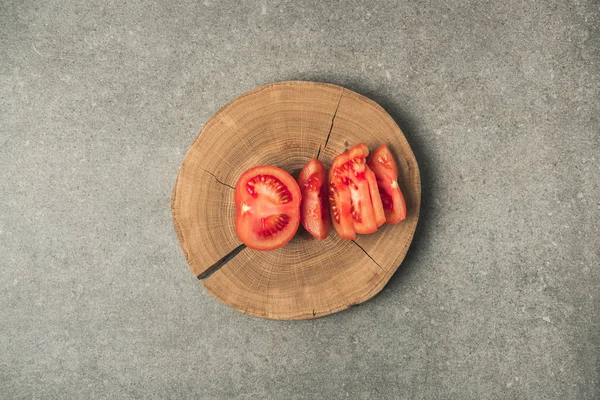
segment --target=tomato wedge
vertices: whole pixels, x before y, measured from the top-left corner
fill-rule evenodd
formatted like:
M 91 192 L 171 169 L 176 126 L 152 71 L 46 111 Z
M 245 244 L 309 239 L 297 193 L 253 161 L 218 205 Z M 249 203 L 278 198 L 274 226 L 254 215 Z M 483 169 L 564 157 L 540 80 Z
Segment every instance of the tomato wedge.
M 236 184 L 235 193 L 236 214 L 235 225 L 237 235 L 244 244 L 253 249 L 260 250 L 274 250 L 284 245 L 293 237 L 297 230 L 300 222 L 299 208 L 301 200 L 301 192 L 294 178 L 282 169 L 271 166 L 258 166 L 243 173 Z
M 316 238 L 321 239 L 327 238 L 330 232 L 330 225 L 329 211 L 327 207 L 327 181 L 326 172 L 322 162 L 313 158 L 302 170 L 299 176 L 298 181 L 302 196 L 300 208 L 301 214 L 301 221 L 303 225 L 310 234 Z
M 352 240 L 356 239 L 356 234 L 354 230 L 354 223 L 352 213 L 352 206 L 350 192 L 348 186 L 349 182 L 348 173 L 348 154 L 344 153 L 334 158 L 329 173 L 329 202 L 331 214 L 331 221 L 338 235 L 342 238 Z
M 368 161 L 368 165 L 375 174 L 380 195 L 384 210 L 387 224 L 393 224 L 398 223 L 406 218 L 406 205 L 404 197 L 398 184 L 398 168 L 394 157 L 388 147 L 384 144 L 379 147 L 371 156 Z
M 367 146 L 363 143 L 351 148 L 348 152 L 348 171 L 349 183 L 348 185 L 350 192 L 352 204 L 352 214 L 354 221 L 354 231 L 358 234 L 369 234 L 375 232 L 377 229 L 374 210 L 368 181 L 366 178 L 366 157 L 369 153 Z
M 379 191 L 375 174 L 367 164 L 365 170 L 365 175 L 369 185 L 369 189 L 372 203 L 374 209 L 375 219 L 377 227 L 382 226 L 386 221 L 386 217 Z
M 330 189 L 330 203 L 333 225 L 340 237 L 354 240 L 357 234 L 367 234 L 375 232 L 386 220 L 382 202 L 380 197 L 374 172 L 366 165 L 366 158 L 369 154 L 368 147 L 363 142 L 353 147 L 345 153 L 335 158 L 332 164 L 329 175 Z M 350 213 L 343 213 L 349 208 Z

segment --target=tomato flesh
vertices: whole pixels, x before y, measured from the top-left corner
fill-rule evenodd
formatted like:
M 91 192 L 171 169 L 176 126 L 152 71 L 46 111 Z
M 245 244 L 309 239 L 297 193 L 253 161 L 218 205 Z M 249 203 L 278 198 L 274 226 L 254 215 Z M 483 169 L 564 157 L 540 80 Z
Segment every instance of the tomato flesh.
M 334 158 L 329 173 L 329 202 L 331 214 L 331 221 L 338 235 L 342 238 L 352 240 L 356 239 L 356 234 L 354 230 L 354 223 L 352 215 L 352 205 L 350 192 L 348 186 L 349 181 L 348 172 L 348 155 L 345 153 Z
M 366 165 L 366 170 L 365 175 L 368 182 L 371 199 L 373 205 L 375 220 L 377 227 L 382 226 L 386 222 L 386 218 L 385 213 L 377 184 L 376 176 L 375 175 L 368 165 Z
M 243 173 L 236 184 L 235 195 L 236 213 L 235 226 L 237 235 L 244 244 L 251 248 L 258 250 L 271 250 L 279 248 L 288 242 L 295 234 L 299 225 L 299 206 L 302 198 L 300 190 L 295 180 L 286 172 L 279 168 L 270 166 L 258 166 Z
M 348 239 L 355 239 L 357 234 L 367 234 L 375 232 L 385 221 L 385 216 L 374 173 L 366 164 L 366 157 L 370 154 L 367 145 L 362 143 L 353 147 L 345 153 L 335 158 L 330 169 L 330 203 L 333 225 L 340 237 Z M 350 208 L 349 216 L 339 211 L 344 210 Z
M 313 158 L 302 170 L 299 176 L 298 181 L 302 196 L 300 208 L 301 221 L 306 230 L 314 237 L 320 239 L 325 239 L 329 236 L 331 226 L 327 204 L 327 183 L 326 172 L 322 162 Z
M 377 228 L 375 218 L 375 214 L 372 202 L 369 188 L 369 184 L 366 178 L 366 162 L 365 157 L 362 152 L 353 152 L 354 148 L 349 151 L 349 187 L 352 205 L 352 214 L 354 221 L 354 231 L 358 234 L 367 234 L 375 232 Z
M 398 184 L 398 167 L 394 158 L 388 147 L 384 144 L 379 147 L 371 156 L 368 161 L 368 165 L 375 174 L 387 224 L 394 224 L 406 219 L 406 205 L 404 197 Z

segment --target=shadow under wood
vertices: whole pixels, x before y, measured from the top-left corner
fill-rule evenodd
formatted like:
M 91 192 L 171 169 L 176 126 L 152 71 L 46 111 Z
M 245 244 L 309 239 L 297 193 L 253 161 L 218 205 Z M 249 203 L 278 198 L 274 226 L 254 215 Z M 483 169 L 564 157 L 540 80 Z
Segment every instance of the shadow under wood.
M 385 90 L 382 84 L 369 85 L 368 83 L 351 78 L 347 78 L 331 75 L 316 75 L 305 74 L 289 78 L 291 80 L 305 80 L 317 82 L 332 83 L 349 89 L 365 96 L 373 100 L 386 110 L 399 126 L 410 144 L 419 166 L 421 181 L 421 201 L 419 221 L 417 225 L 411 245 L 405 258 L 401 265 L 381 293 L 388 293 L 401 282 L 409 277 L 418 267 L 417 263 L 421 254 L 426 251 L 434 217 L 430 200 L 434 194 L 435 180 L 431 167 L 433 160 L 431 152 L 424 137 L 425 132 L 419 129 L 420 123 L 419 118 L 404 106 L 400 100 L 401 95 L 395 96 L 388 94 L 390 90 Z

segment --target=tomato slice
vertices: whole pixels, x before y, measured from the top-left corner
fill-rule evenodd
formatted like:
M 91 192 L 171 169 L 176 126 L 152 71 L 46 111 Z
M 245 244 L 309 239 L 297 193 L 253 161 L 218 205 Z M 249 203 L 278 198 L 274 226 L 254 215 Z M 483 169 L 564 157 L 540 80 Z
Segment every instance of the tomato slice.
M 383 225 L 386 221 L 385 213 L 379 191 L 375 174 L 367 164 L 365 175 L 369 185 L 369 189 L 374 211 L 376 224 L 378 228 Z
M 351 148 L 348 152 L 348 172 L 349 182 L 348 186 L 350 191 L 352 206 L 352 214 L 354 221 L 354 229 L 357 234 L 367 234 L 375 232 L 377 228 L 373 204 L 369 187 L 369 183 L 366 177 L 366 157 L 369 153 L 367 146 L 363 143 Z
M 321 239 L 327 238 L 330 232 L 330 225 L 329 211 L 327 205 L 327 181 L 326 172 L 323 163 L 313 158 L 302 170 L 299 176 L 298 181 L 302 196 L 300 208 L 301 214 L 301 221 L 303 225 L 310 234 L 316 238 Z
M 331 221 L 338 235 L 342 238 L 352 240 L 356 239 L 356 234 L 354 230 L 354 223 L 352 213 L 352 205 L 350 191 L 348 187 L 349 182 L 348 171 L 348 154 L 344 153 L 334 158 L 329 173 L 329 202 L 331 214 Z
M 395 160 L 389 148 L 384 144 L 379 147 L 371 156 L 368 161 L 368 165 L 373 171 L 376 177 L 378 187 L 387 223 L 392 224 L 398 223 L 406 218 L 406 205 L 404 197 L 398 184 L 398 168 Z
M 376 176 L 366 163 L 366 158 L 369 154 L 368 148 L 364 142 L 350 149 L 345 153 L 335 158 L 331 166 L 329 175 L 330 189 L 330 205 L 333 225 L 340 237 L 348 239 L 355 239 L 357 234 L 367 234 L 375 232 L 386 220 L 382 202 L 377 186 Z M 344 214 L 343 211 L 349 208 L 351 212 Z
M 244 244 L 253 249 L 260 250 L 271 250 L 279 248 L 285 244 L 293 237 L 297 230 L 300 222 L 299 209 L 301 198 L 301 192 L 294 178 L 282 169 L 271 166 L 258 166 L 243 173 L 236 184 L 235 193 L 236 214 L 235 225 L 237 235 Z
M 349 149 L 348 152 L 349 158 L 351 159 L 359 157 L 366 157 L 369 155 L 369 151 L 367 146 L 365 143 L 361 143 Z

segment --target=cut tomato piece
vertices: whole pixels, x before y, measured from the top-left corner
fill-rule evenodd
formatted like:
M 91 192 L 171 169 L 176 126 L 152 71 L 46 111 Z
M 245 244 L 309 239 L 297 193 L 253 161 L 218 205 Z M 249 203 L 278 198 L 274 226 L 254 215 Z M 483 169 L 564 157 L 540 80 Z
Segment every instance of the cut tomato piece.
M 398 169 L 397 164 L 391 152 L 385 144 L 379 147 L 369 158 L 368 165 L 375 174 L 384 211 L 387 224 L 394 224 L 406 219 L 406 205 L 404 197 L 398 184 Z
M 284 245 L 293 237 L 297 230 L 300 222 L 299 208 L 301 200 L 301 192 L 294 178 L 282 169 L 271 166 L 258 166 L 243 173 L 236 184 L 235 193 L 236 214 L 235 225 L 237 235 L 244 244 L 253 249 L 260 250 L 274 250 Z
M 367 164 L 365 175 L 369 185 L 369 189 L 374 211 L 375 219 L 377 227 L 381 226 L 386 222 L 386 218 L 385 213 L 379 191 L 375 174 Z
M 330 232 L 330 221 L 327 200 L 328 193 L 326 172 L 322 162 L 313 158 L 302 170 L 299 176 L 298 181 L 302 196 L 300 209 L 301 221 L 306 230 L 313 236 L 319 239 L 326 239 Z
M 348 155 L 345 153 L 334 158 L 329 173 L 329 202 L 331 214 L 331 221 L 338 235 L 342 238 L 352 240 L 356 239 L 356 234 L 354 230 L 354 223 L 352 215 L 352 206 L 350 192 L 348 186 L 349 181 L 348 174 Z
M 377 227 L 373 205 L 368 181 L 366 177 L 366 157 L 369 153 L 367 146 L 363 143 L 351 148 L 348 152 L 348 172 L 349 182 L 348 186 L 350 191 L 352 206 L 352 214 L 354 221 L 354 229 L 357 234 L 368 234 L 376 231 Z
M 366 158 L 369 154 L 368 148 L 364 142 L 350 149 L 345 153 L 335 158 L 332 164 L 329 175 L 330 187 L 330 202 L 333 226 L 340 237 L 353 240 L 357 234 L 367 234 L 375 232 L 385 221 L 385 214 L 377 186 L 375 174 L 366 164 Z M 350 208 L 349 215 L 344 215 L 339 213 L 340 206 L 342 210 Z
M 365 143 L 361 143 L 353 147 L 348 150 L 348 155 L 350 160 L 361 157 L 365 158 L 369 155 L 369 151 L 367 146 Z

